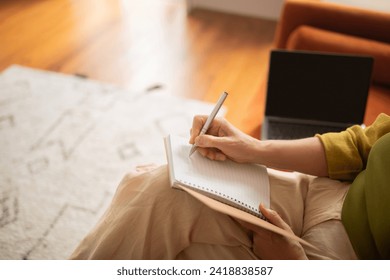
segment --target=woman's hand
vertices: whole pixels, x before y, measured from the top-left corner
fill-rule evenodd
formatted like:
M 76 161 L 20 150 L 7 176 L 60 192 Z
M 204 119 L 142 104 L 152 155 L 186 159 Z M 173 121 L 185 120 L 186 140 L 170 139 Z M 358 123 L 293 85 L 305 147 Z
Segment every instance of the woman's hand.
M 194 116 L 189 143 L 194 144 L 198 146 L 198 151 L 204 156 L 214 160 L 224 160 L 227 158 L 237 162 L 255 162 L 254 151 L 259 140 L 256 139 L 240 131 L 223 118 L 215 118 L 205 135 L 199 136 L 201 130 L 207 119 L 207 116 Z
M 250 136 L 242 132 L 223 118 L 215 118 L 206 134 L 198 136 L 203 126 L 207 119 L 207 116 L 196 116 L 193 121 L 193 125 L 191 131 L 190 144 L 196 144 L 200 153 L 204 156 L 214 160 L 224 160 L 227 158 L 240 163 L 255 163 L 264 165 L 272 168 L 286 170 L 292 170 L 316 176 L 328 176 L 328 170 L 324 147 L 318 137 L 313 137 L 294 140 L 273 140 L 261 141 Z
M 289 259 L 307 259 L 306 255 L 303 248 L 299 242 L 280 235 L 272 232 L 268 230 L 253 225 L 245 222 L 245 227 L 253 231 L 253 248 L 255 255 L 261 259 L 280 259 L 284 260 Z M 281 228 L 293 233 L 292 229 L 288 225 L 280 216 L 276 211 L 265 208 L 261 203 L 260 210 L 269 222 Z

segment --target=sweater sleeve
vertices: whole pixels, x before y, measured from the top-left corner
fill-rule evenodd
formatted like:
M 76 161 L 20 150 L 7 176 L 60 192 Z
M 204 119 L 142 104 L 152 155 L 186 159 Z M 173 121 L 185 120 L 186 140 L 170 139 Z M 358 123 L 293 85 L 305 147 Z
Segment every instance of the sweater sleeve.
M 321 141 L 324 147 L 328 168 L 329 177 L 333 179 L 352 181 L 366 166 L 368 155 L 373 144 L 382 136 L 389 132 L 390 132 L 390 116 L 384 114 L 380 114 L 372 125 L 364 129 L 360 126 L 356 125 L 349 128 L 345 131 L 338 133 L 328 133 L 321 135 L 316 135 Z

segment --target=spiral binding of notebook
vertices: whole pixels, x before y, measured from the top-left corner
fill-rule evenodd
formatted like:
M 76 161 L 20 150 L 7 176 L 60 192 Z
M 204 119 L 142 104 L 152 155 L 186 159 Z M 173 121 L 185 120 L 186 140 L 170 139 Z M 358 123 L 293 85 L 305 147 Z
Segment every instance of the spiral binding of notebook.
M 251 214 L 258 217 L 262 219 L 266 219 L 265 218 L 259 210 L 254 207 L 247 204 L 237 199 L 225 194 L 206 187 L 198 186 L 190 182 L 186 181 L 179 181 L 181 180 L 177 181 L 185 187 L 188 187 L 209 197 L 226 204 L 234 207 Z

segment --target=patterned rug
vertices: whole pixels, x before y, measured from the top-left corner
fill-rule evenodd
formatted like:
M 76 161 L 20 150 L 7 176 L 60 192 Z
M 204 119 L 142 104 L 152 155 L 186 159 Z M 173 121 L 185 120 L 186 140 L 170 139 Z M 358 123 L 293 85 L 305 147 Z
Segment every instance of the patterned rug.
M 109 203 L 116 187 L 124 174 L 139 164 L 154 163 L 162 164 L 166 162 L 162 137 L 168 134 L 188 135 L 194 114 L 209 114 L 213 106 L 202 102 L 183 99 L 169 95 L 156 86 L 142 92 L 131 92 L 112 86 L 83 78 L 36 70 L 18 66 L 13 66 L 0 74 L 0 259 L 66 259 L 78 243 L 96 222 Z

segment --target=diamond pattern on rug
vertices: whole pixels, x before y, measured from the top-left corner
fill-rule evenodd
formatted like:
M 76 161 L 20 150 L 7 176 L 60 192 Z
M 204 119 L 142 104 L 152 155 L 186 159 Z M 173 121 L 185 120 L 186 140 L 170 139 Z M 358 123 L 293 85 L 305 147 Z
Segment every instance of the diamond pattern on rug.
M 193 116 L 197 114 L 208 114 L 214 106 L 203 102 L 175 97 L 159 91 L 132 92 L 110 85 L 77 77 L 37 70 L 19 66 L 12 66 L 0 74 L 0 259 L 66 259 L 80 241 L 94 225 L 107 207 L 116 188 L 122 177 L 137 165 L 149 163 L 166 164 L 162 137 L 168 134 L 188 135 Z

